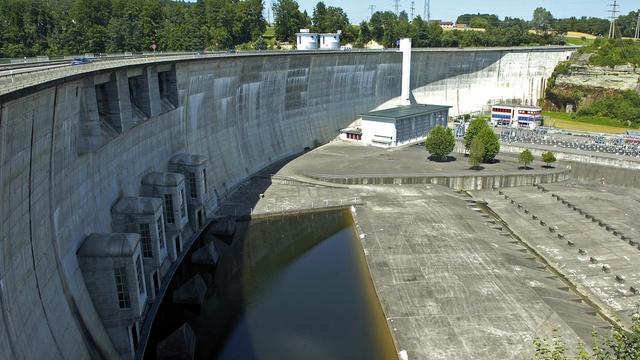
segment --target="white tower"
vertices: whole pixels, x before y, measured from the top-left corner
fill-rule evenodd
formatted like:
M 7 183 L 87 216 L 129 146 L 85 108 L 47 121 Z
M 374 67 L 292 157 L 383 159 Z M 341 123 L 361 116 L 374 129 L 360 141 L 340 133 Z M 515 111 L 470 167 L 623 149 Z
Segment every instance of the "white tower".
M 410 88 L 411 61 L 411 51 L 412 43 L 410 38 L 404 38 L 400 40 L 400 50 L 403 56 L 402 67 L 402 76 L 401 99 L 401 105 L 411 105 L 410 96 L 411 95 Z

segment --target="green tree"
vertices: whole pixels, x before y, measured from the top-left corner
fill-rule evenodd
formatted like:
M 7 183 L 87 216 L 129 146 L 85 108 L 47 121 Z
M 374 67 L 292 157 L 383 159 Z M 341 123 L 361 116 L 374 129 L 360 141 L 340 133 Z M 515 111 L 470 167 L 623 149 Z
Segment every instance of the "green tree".
M 532 22 L 532 26 L 543 34 L 546 35 L 549 30 L 551 29 L 551 25 L 554 19 L 550 11 L 542 7 L 539 7 L 534 10 Z
M 543 152 L 541 156 L 542 161 L 547 165 L 544 166 L 548 167 L 551 167 L 551 164 L 555 162 L 557 160 L 554 153 L 550 151 L 545 151 L 547 152 Z
M 518 155 L 519 162 L 523 164 L 525 169 L 529 169 L 528 165 L 532 163 L 534 161 L 534 157 L 530 151 L 529 149 L 525 149 Z
M 489 163 L 493 161 L 499 152 L 500 148 L 499 140 L 497 136 L 489 126 L 485 126 L 487 127 L 482 128 L 476 137 L 480 140 L 484 147 L 484 156 L 483 160 L 485 163 Z
M 430 131 L 425 141 L 426 150 L 438 160 L 443 160 L 447 159 L 447 155 L 453 151 L 455 146 L 455 137 L 452 129 L 439 125 Z
M 369 25 L 366 21 L 362 21 L 359 26 L 358 33 L 356 41 L 356 46 L 359 47 L 363 47 L 372 39 L 372 35 L 370 30 Z
M 479 133 L 484 128 L 488 127 L 487 121 L 481 118 L 476 118 L 470 123 L 468 128 L 464 136 L 465 150 L 469 151 L 473 140 Z
M 310 19 L 304 13 L 300 12 L 298 3 L 294 0 L 277 0 L 273 6 L 273 11 L 275 19 L 275 31 L 276 39 L 280 41 L 290 42 L 295 41 L 295 34 L 302 28 L 306 28 L 310 23 Z
M 485 154 L 484 144 L 480 138 L 476 137 L 471 141 L 470 151 L 468 160 L 473 169 L 479 170 L 479 164 L 483 161 Z
M 631 330 L 627 331 L 616 327 L 609 335 L 601 335 L 594 331 L 593 336 L 593 343 L 590 353 L 585 349 L 584 344 L 580 343 L 575 351 L 576 355 L 571 357 L 567 354 L 568 350 L 565 342 L 555 329 L 551 341 L 546 338 L 536 338 L 533 342 L 535 349 L 534 359 L 539 360 L 568 360 L 572 359 L 581 360 L 585 360 L 626 359 L 624 360 L 640 359 L 640 315 L 637 313 L 633 315 Z

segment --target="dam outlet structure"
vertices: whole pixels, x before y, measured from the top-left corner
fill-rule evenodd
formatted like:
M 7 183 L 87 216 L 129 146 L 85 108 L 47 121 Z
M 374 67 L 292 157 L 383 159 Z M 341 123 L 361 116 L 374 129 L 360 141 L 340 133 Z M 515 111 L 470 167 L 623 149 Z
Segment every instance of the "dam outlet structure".
M 0 359 L 131 359 L 144 347 L 145 331 L 166 291 L 167 284 L 193 242 L 230 194 L 259 170 L 332 140 L 360 114 L 401 102 L 402 54 L 394 51 L 327 51 L 320 53 L 290 52 L 237 54 L 100 63 L 72 72 L 49 70 L 39 83 L 9 84 L 0 78 L 0 339 Z M 451 105 L 451 115 L 480 110 L 488 104 L 508 99 L 534 105 L 543 96 L 545 83 L 556 65 L 574 53 L 575 47 L 522 47 L 510 48 L 413 50 L 411 58 L 411 102 Z

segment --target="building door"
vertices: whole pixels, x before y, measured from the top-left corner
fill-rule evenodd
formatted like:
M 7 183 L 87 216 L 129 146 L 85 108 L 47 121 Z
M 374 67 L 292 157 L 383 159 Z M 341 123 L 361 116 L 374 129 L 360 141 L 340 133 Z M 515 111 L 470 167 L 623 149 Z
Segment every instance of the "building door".
M 156 271 L 153 275 L 153 281 L 154 291 L 156 295 L 157 295 L 160 289 L 160 276 L 158 271 Z
M 204 225 L 203 212 L 202 210 L 198 210 L 197 215 L 198 227 L 200 228 Z
M 178 255 L 180 254 L 182 249 L 181 248 L 181 237 L 182 236 L 178 235 L 174 238 L 175 244 L 176 256 L 180 256 Z

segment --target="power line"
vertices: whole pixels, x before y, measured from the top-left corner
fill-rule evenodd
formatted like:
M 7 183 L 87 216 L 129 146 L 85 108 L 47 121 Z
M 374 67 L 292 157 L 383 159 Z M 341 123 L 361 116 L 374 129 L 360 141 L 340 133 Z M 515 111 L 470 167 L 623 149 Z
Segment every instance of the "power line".
M 368 6 L 368 8 L 370 12 L 370 20 L 372 16 L 375 11 L 376 6 L 372 4 Z
M 610 27 L 609 32 L 609 38 L 615 38 L 616 30 L 615 24 L 617 19 L 617 14 L 621 11 L 617 10 L 619 5 L 617 4 L 617 0 L 613 0 L 615 1 L 611 4 L 608 5 L 612 9 L 607 11 L 611 13 Z

